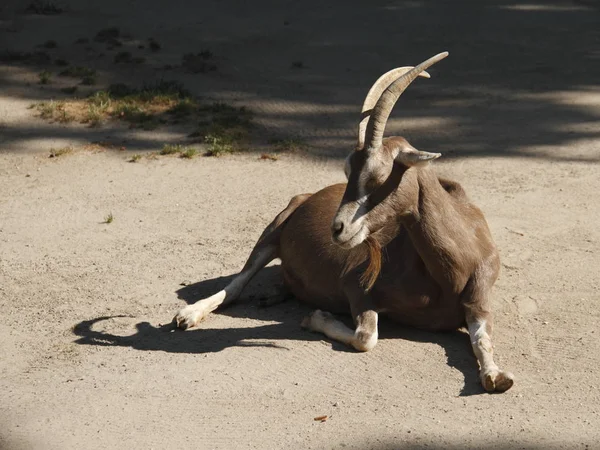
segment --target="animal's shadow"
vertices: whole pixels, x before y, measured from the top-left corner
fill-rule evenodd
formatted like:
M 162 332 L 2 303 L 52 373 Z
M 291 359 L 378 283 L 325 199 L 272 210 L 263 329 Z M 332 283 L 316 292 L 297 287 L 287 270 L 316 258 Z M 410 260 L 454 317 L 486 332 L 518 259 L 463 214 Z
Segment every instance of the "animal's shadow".
M 296 340 L 302 341 L 328 339 L 322 335 L 303 330 L 300 326 L 303 317 L 313 309 L 293 299 L 267 308 L 260 308 L 255 300 L 264 296 L 264 292 L 277 285 L 281 279 L 280 268 L 276 265 L 261 270 L 246 288 L 240 301 L 233 305 L 219 310 L 214 313 L 233 317 L 254 319 L 271 323 L 251 328 L 233 328 L 219 329 L 199 327 L 185 332 L 176 331 L 173 323 L 155 326 L 147 322 L 136 323 L 136 333 L 128 336 L 121 336 L 92 329 L 99 322 L 124 316 L 105 316 L 80 322 L 72 330 L 79 337 L 75 342 L 82 345 L 130 347 L 137 350 L 148 351 L 160 351 L 176 353 L 205 353 L 218 352 L 230 347 L 239 346 L 262 346 L 287 350 L 285 341 Z M 477 362 L 472 352 L 467 334 L 462 331 L 438 333 L 424 331 L 400 326 L 382 317 L 379 326 L 379 339 L 404 339 L 416 342 L 439 344 L 445 351 L 448 365 L 460 371 L 464 377 L 464 385 L 459 395 L 466 396 L 484 393 L 477 375 Z M 177 291 L 178 297 L 189 303 L 193 303 L 220 290 L 232 280 L 234 275 L 207 280 L 183 287 Z M 332 350 L 354 352 L 341 343 L 332 342 Z M 351 326 L 352 321 L 349 317 L 341 319 Z

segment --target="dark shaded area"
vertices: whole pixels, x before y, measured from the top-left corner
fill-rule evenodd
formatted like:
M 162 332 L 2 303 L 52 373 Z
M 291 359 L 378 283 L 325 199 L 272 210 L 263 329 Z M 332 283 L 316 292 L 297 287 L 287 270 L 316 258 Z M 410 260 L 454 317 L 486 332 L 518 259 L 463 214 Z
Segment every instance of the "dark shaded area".
M 260 321 L 268 321 L 277 323 L 248 328 L 209 329 L 203 328 L 202 324 L 197 328 L 184 332 L 175 329 L 172 323 L 156 326 L 146 322 L 136 324 L 137 332 L 130 336 L 120 336 L 94 330 L 94 325 L 106 320 L 122 316 L 105 316 L 80 322 L 73 329 L 74 334 L 80 337 L 75 342 L 83 345 L 128 347 L 138 350 L 196 354 L 218 352 L 230 347 L 239 346 L 260 346 L 288 350 L 284 342 L 291 340 L 327 340 L 326 336 L 301 329 L 300 324 L 303 317 L 310 313 L 311 308 L 294 300 L 266 308 L 258 308 L 253 300 L 260 299 L 268 289 L 277 284 L 281 278 L 279 266 L 272 266 L 264 269 L 258 273 L 245 290 L 240 303 L 219 310 L 214 313 L 239 318 L 248 318 Z M 465 383 L 460 395 L 465 396 L 484 393 L 477 376 L 477 362 L 472 352 L 467 334 L 460 331 L 444 333 L 434 333 L 403 327 L 382 318 L 379 327 L 379 339 L 403 339 L 423 343 L 435 343 L 445 349 L 448 365 L 458 370 L 463 374 Z M 234 275 L 207 280 L 184 287 L 177 291 L 179 297 L 190 304 L 207 297 L 222 289 L 230 282 Z M 337 342 L 332 342 L 333 351 L 355 352 L 353 350 Z M 249 342 L 252 338 L 273 342 L 264 343 Z M 352 326 L 350 317 L 342 319 Z
M 600 11 L 595 3 L 551 0 L 523 2 L 503 0 L 422 1 L 326 2 L 259 1 L 250 3 L 233 0 L 218 2 L 144 2 L 140 0 L 126 7 L 118 3 L 79 2 L 61 15 L 21 19 L 23 32 L 30 30 L 34 19 L 40 43 L 48 40 L 51 26 L 72 26 L 73 36 L 52 53 L 54 59 L 86 29 L 89 39 L 103 26 L 94 11 L 110 11 L 111 26 L 118 26 L 123 33 L 146 39 L 149 28 L 160 49 L 146 66 L 124 69 L 105 62 L 113 61 L 111 52 L 99 47 L 81 53 L 78 63 L 94 64 L 112 83 L 127 80 L 148 81 L 159 78 L 180 80 L 197 95 L 258 105 L 256 111 L 263 138 L 297 136 L 312 145 L 312 153 L 340 158 L 353 148 L 355 128 L 364 94 L 379 75 L 396 66 L 417 63 L 438 52 L 448 49 L 450 57 L 431 69 L 432 79 L 419 81 L 404 95 L 391 118 L 406 119 L 389 123 L 387 135 L 401 133 L 422 149 L 442 152 L 453 158 L 470 155 L 539 157 L 554 160 L 599 161 L 600 152 L 577 148 L 579 140 L 599 137 L 598 110 L 583 102 L 571 102 L 568 96 L 573 91 L 597 93 L 600 64 Z M 125 130 L 97 130 L 61 128 L 30 129 L 13 126 L 2 129 L 2 146 L 6 149 L 33 135 L 93 139 L 110 132 L 112 140 L 126 140 L 129 148 L 157 147 L 155 142 L 140 135 L 132 136 Z M 216 70 L 192 74 L 178 66 L 185 54 L 210 52 Z M 28 95 L 11 80 L 8 95 Z M 6 48 L 12 33 L 3 30 L 0 36 Z

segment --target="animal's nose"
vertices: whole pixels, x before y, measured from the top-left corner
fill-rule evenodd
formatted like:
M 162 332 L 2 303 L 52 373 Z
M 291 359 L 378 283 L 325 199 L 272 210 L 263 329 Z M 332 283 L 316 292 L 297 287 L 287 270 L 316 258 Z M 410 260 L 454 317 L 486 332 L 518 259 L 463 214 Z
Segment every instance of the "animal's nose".
M 342 221 L 337 220 L 333 222 L 332 227 L 332 234 L 334 238 L 336 238 L 340 236 L 343 231 L 344 227 L 344 225 Z

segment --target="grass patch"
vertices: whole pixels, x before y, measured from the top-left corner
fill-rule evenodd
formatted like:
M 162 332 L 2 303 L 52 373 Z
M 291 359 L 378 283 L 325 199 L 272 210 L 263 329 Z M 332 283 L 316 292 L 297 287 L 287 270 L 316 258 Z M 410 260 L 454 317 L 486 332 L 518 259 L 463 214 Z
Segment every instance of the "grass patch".
M 97 106 L 90 104 L 87 111 L 85 116 L 81 122 L 89 124 L 90 127 L 96 127 L 100 126 L 102 121 L 103 115 L 103 109 Z
M 225 154 L 232 153 L 234 149 L 233 145 L 225 139 L 221 137 L 213 135 L 207 135 L 205 138 L 205 143 L 209 146 L 205 156 L 212 156 L 217 157 L 221 156 Z
M 110 224 L 114 221 L 114 217 L 111 211 L 107 216 L 106 215 L 103 223 L 106 224 Z
M 39 117 L 50 122 L 67 123 L 72 121 L 76 118 L 67 110 L 67 104 L 63 101 L 56 101 L 53 100 L 30 105 L 29 109 L 35 109 Z
M 141 128 L 147 130 L 155 129 L 159 124 L 157 117 L 151 113 L 146 111 L 141 107 L 134 103 L 120 103 L 115 106 L 110 114 L 114 117 L 129 123 L 131 128 Z
M 142 155 L 140 154 L 135 154 L 131 156 L 131 157 L 128 161 L 128 162 L 135 163 L 142 159 Z
M 171 155 L 175 154 L 180 153 L 182 152 L 183 148 L 180 144 L 165 144 L 158 154 L 163 155 Z
M 55 158 L 73 153 L 73 148 L 71 147 L 62 147 L 64 148 L 55 149 L 51 149 L 50 151 L 49 158 Z
M 239 150 L 249 139 L 250 132 L 253 126 L 252 122 L 253 114 L 250 110 L 245 107 L 236 107 L 221 102 L 199 107 L 199 109 L 202 119 L 197 130 L 190 137 L 199 137 L 203 142 L 209 146 L 208 156 L 217 156 Z
M 178 154 L 182 158 L 191 159 L 198 154 L 197 149 L 190 147 L 184 146 L 180 144 L 165 144 L 161 150 L 159 151 L 159 155 L 165 156 Z
M 181 158 L 191 159 L 195 156 L 197 155 L 197 150 L 194 148 L 190 147 L 186 147 L 180 154 Z
M 168 113 L 174 117 L 177 121 L 185 119 L 193 115 L 198 109 L 198 105 L 196 101 L 192 99 L 186 97 L 179 100 L 170 108 L 169 107 Z
M 46 84 L 50 84 L 51 80 L 52 73 L 48 71 L 44 70 L 38 74 L 39 82 L 39 84 L 46 85 Z
M 116 120 L 128 123 L 130 127 L 150 130 L 166 123 L 195 122 L 200 124 L 190 136 L 209 147 L 208 154 L 214 156 L 240 150 L 248 142 L 253 125 L 253 113 L 245 107 L 236 107 L 220 102 L 202 105 L 178 82 L 162 80 L 144 85 L 140 88 L 134 88 L 122 83 L 110 85 L 107 89 L 97 91 L 85 98 L 74 98 L 59 102 L 51 101 L 31 105 L 44 120 L 65 122 L 75 120 L 95 127 L 107 120 Z M 75 66 L 67 69 L 65 76 L 79 76 L 88 69 Z M 63 93 L 72 94 L 76 92 L 77 86 L 62 89 Z M 178 149 L 179 154 L 186 149 Z
M 50 101 L 32 105 L 37 111 L 41 118 L 52 121 L 58 120 L 58 112 L 63 111 L 68 112 L 69 117 L 77 119 L 80 123 L 87 123 L 93 126 L 99 125 L 103 120 L 113 119 L 127 122 L 132 128 L 153 129 L 163 123 L 167 123 L 169 118 L 174 121 L 189 118 L 198 113 L 198 103 L 180 83 L 166 81 L 159 82 L 144 85 L 141 89 L 132 88 L 124 84 L 113 84 L 108 89 L 95 92 L 85 99 L 73 99 L 61 102 Z M 77 76 L 87 73 L 87 69 L 79 67 L 70 67 L 64 76 Z M 64 89 L 64 93 L 75 93 L 76 87 Z
M 275 151 L 282 152 L 297 152 L 307 150 L 308 146 L 305 142 L 299 139 L 290 138 L 286 139 L 281 139 L 271 140 L 269 143 L 275 147 Z

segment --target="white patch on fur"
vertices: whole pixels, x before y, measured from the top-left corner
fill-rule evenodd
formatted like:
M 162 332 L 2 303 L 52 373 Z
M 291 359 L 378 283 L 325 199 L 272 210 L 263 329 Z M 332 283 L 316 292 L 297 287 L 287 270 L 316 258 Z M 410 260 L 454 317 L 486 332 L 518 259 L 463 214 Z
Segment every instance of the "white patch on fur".
M 198 301 L 181 309 L 177 314 L 174 319 L 179 327 L 186 329 L 195 326 L 210 313 L 224 303 L 229 303 L 237 298 L 252 276 L 266 264 L 270 258 L 269 252 L 264 249 L 255 256 L 255 263 L 250 267 L 238 274 L 224 289 L 209 297 Z
M 485 336 L 490 337 L 487 335 L 486 326 L 487 322 L 484 320 L 476 321 L 468 325 L 468 330 L 471 340 L 472 345 L 475 346 L 479 341 L 479 340 Z
M 368 339 L 364 342 L 356 342 L 354 345 L 355 348 L 360 351 L 369 351 L 373 349 L 376 345 L 378 340 L 378 330 L 376 326 L 376 329 L 370 334 Z M 356 329 L 355 337 L 360 332 L 364 332 L 360 327 Z M 354 340 L 357 341 L 357 339 Z

